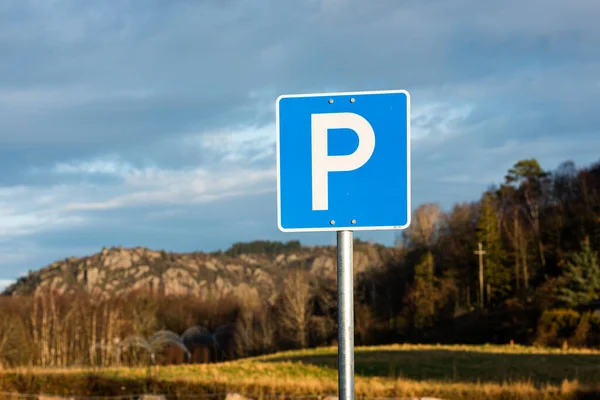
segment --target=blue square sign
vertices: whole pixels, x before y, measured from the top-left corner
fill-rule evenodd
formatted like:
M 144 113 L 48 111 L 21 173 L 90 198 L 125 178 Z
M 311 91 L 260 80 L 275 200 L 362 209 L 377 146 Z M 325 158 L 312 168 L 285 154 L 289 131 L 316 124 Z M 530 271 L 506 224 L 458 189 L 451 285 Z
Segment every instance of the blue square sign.
M 283 95 L 278 98 L 276 104 L 276 126 L 277 186 L 278 228 L 284 232 L 312 232 L 321 231 L 406 229 L 410 224 L 411 207 L 410 176 L 410 94 L 403 90 Z

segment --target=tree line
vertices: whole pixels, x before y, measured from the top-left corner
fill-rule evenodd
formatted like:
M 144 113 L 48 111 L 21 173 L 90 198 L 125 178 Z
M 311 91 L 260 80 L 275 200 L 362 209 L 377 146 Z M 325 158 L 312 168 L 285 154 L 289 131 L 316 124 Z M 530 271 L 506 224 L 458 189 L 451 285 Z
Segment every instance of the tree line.
M 411 226 L 398 237 L 396 248 L 382 266 L 358 274 L 355 279 L 355 341 L 357 345 L 372 345 L 396 342 L 516 343 L 557 346 L 600 346 L 600 317 L 593 302 L 600 299 L 600 269 L 597 252 L 600 247 L 600 163 L 577 169 L 572 162 L 565 162 L 554 171 L 545 171 L 535 159 L 520 160 L 508 171 L 503 182 L 486 190 L 477 201 L 458 203 L 445 212 L 436 204 L 423 204 L 414 211 Z M 229 298 L 216 301 L 202 301 L 192 296 L 158 296 L 139 291 L 117 296 L 106 293 L 72 292 L 60 295 L 49 291 L 40 292 L 35 296 L 8 296 L 0 298 L 0 363 L 5 366 L 26 365 L 53 366 L 82 365 L 109 365 L 147 361 L 149 338 L 158 331 L 167 330 L 180 334 L 193 325 L 204 328 L 202 345 L 210 350 L 201 361 L 206 362 L 250 356 L 282 350 L 335 344 L 337 335 L 336 280 L 312 276 L 302 264 L 287 270 L 271 302 L 258 298 Z M 247 252 L 275 255 L 300 249 L 300 242 L 285 243 L 259 241 L 247 244 L 237 243 L 225 253 L 238 256 Z M 179 349 L 156 349 L 157 358 L 151 362 L 186 362 Z M 124 343 L 138 345 L 135 349 L 122 347 Z
M 590 339 L 598 332 L 598 314 L 587 312 L 593 310 L 592 302 L 600 299 L 600 272 L 597 255 L 600 244 L 600 163 L 578 170 L 572 162 L 565 162 L 555 171 L 545 171 L 534 158 L 517 161 L 507 173 L 503 182 L 486 190 L 478 201 L 458 203 L 449 212 L 444 212 L 435 204 L 423 204 L 414 212 L 413 225 L 400 236 L 398 243 L 405 255 L 398 264 L 390 267 L 408 283 L 405 289 L 395 293 L 396 298 L 389 303 L 403 305 L 386 313 L 403 316 L 404 331 L 422 340 L 429 334 L 433 341 L 436 332 L 443 332 L 444 337 L 458 337 L 489 341 L 514 339 L 530 343 L 551 344 L 560 335 L 559 342 L 568 341 L 579 327 L 589 333 Z M 383 281 L 387 281 L 389 271 L 383 274 Z M 576 318 L 565 317 L 565 313 Z

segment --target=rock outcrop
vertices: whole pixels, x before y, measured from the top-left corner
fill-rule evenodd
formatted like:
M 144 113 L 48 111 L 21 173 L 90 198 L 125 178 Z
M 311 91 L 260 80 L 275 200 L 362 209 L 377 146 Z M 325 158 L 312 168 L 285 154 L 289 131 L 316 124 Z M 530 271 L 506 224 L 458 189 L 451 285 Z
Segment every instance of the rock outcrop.
M 80 258 L 73 257 L 56 262 L 22 278 L 5 290 L 5 295 L 31 295 L 48 288 L 58 292 L 64 292 L 76 288 L 92 293 L 119 293 L 140 289 L 166 295 L 189 294 L 207 299 L 217 299 L 232 295 L 248 299 L 250 295 L 269 299 L 275 292 L 274 288 L 291 267 L 303 267 L 317 279 L 335 279 L 336 269 L 336 257 L 335 246 L 322 247 L 302 247 L 297 250 L 271 254 L 241 254 L 234 257 L 221 253 L 170 253 L 142 248 L 127 248 L 117 247 L 103 250 L 97 254 Z M 357 241 L 354 254 L 355 273 L 379 267 L 394 249 Z

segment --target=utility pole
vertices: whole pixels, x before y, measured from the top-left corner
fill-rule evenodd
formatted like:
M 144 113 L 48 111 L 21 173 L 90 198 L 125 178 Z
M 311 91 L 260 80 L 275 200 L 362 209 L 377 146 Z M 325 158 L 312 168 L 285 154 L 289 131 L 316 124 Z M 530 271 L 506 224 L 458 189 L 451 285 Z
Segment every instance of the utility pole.
M 483 247 L 481 242 L 478 242 L 478 250 L 473 253 L 479 255 L 479 273 L 480 295 L 480 304 L 483 309 L 484 306 L 484 278 L 483 274 L 484 270 L 483 263 L 483 255 L 487 253 L 481 248 Z

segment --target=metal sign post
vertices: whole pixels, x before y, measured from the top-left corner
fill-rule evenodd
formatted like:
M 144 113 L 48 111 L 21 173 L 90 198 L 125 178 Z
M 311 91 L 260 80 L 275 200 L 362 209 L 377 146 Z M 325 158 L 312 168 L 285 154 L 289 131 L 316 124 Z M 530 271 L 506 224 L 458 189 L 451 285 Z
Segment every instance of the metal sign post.
M 338 322 L 338 379 L 340 400 L 354 400 L 354 320 L 353 287 L 353 231 L 405 229 L 410 225 L 411 202 L 410 191 L 410 94 L 403 90 L 281 95 L 276 101 L 277 227 L 283 232 L 314 232 L 337 231 Z
M 353 232 L 347 230 L 337 231 L 337 279 L 338 301 L 338 377 L 339 400 L 354 400 L 354 315 L 353 292 Z

